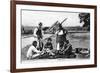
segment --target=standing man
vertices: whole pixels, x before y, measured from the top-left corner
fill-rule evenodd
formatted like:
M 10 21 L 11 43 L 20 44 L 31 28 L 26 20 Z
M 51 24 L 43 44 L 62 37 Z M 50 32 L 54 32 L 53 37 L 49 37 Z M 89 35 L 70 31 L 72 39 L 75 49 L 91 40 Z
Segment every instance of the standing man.
M 65 40 L 66 40 L 66 36 L 67 32 L 62 26 L 59 22 L 58 24 L 59 24 L 58 30 L 56 32 L 56 39 L 57 49 L 58 53 L 62 48 Z
M 43 36 L 42 23 L 43 22 L 40 22 L 37 29 L 35 31 L 35 36 L 37 37 L 38 41 L 38 48 L 41 52 L 43 48 L 43 41 L 42 43 Z

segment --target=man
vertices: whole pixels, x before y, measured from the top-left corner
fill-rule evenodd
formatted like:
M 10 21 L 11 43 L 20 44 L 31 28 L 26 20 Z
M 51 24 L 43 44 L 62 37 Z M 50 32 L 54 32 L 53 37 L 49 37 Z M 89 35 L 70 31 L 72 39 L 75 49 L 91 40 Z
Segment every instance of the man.
M 27 52 L 27 59 L 31 59 L 36 57 L 39 56 L 40 56 L 41 52 L 42 51 L 37 50 L 36 46 L 37 48 L 37 41 L 33 41 L 32 45 L 30 46 Z
M 44 47 L 44 50 L 48 53 L 50 54 L 48 55 L 56 55 L 51 51 L 53 50 L 52 39 L 50 38 L 48 38 L 46 43 Z
M 38 28 L 34 30 L 34 35 L 37 37 L 38 41 L 38 48 L 41 52 L 43 48 L 43 41 L 42 43 L 43 36 L 42 23 L 41 21 L 39 24 L 39 27 Z
M 62 47 L 61 51 L 63 54 L 71 55 L 72 53 L 72 46 L 69 42 L 69 40 L 67 40 L 64 42 L 63 49 Z
M 58 29 L 55 34 L 56 34 L 56 40 L 57 46 L 57 50 L 60 50 L 63 46 L 64 42 L 66 39 L 67 30 L 66 32 L 65 29 L 64 30 L 62 26 L 59 22 L 59 26 Z
M 53 50 L 52 39 L 51 38 L 47 38 L 46 42 L 43 49 L 40 57 L 39 58 L 43 59 L 44 58 L 48 58 L 52 59 L 55 58 L 55 54 Z
M 66 40 L 63 45 L 63 47 L 60 51 L 60 55 L 63 55 L 63 57 L 71 58 L 75 58 L 76 56 L 74 52 L 72 52 L 73 49 L 71 43 L 70 45 L 69 40 Z
M 42 27 L 42 23 L 40 21 L 39 26 L 36 33 L 37 37 L 39 40 L 43 38 L 43 34 Z

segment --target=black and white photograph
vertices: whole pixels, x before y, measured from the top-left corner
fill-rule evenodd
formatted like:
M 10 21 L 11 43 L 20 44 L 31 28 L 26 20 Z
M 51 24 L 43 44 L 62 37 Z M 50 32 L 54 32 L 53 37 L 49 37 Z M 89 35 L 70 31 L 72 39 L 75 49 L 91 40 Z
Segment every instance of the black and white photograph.
M 90 13 L 73 12 L 65 11 L 56 11 L 38 10 L 28 10 L 22 9 L 21 12 L 21 18 L 22 22 L 21 27 L 21 59 L 22 61 L 27 60 L 32 60 L 32 61 L 37 60 L 41 60 L 50 59 L 48 60 L 55 59 L 89 59 L 90 57 L 90 23 Z

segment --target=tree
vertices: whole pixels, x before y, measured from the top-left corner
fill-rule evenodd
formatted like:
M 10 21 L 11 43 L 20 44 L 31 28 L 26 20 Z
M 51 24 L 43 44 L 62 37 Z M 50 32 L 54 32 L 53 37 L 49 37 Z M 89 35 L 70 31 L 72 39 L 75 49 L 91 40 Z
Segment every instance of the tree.
M 80 23 L 84 22 L 83 27 L 86 27 L 89 32 L 90 30 L 90 13 L 80 13 L 79 16 L 80 19 Z

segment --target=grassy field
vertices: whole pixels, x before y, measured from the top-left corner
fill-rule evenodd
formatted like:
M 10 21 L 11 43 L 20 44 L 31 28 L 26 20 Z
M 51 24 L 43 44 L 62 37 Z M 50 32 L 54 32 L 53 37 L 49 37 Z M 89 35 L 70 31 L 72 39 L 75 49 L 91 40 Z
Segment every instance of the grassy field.
M 90 48 L 90 43 L 89 39 L 90 41 L 90 36 L 89 32 L 81 33 L 77 33 L 73 32 L 75 33 L 70 33 L 66 36 L 69 41 L 72 45 L 73 49 L 78 48 Z M 30 46 L 32 42 L 35 38 L 31 35 L 25 35 L 27 36 L 22 36 L 22 42 L 21 55 L 22 61 L 25 60 L 26 60 L 26 55 L 27 51 Z M 56 49 L 56 37 L 54 36 L 52 37 L 50 38 L 52 38 L 53 48 Z M 53 34 L 47 34 L 43 37 L 47 37 L 51 35 Z M 43 41 L 44 45 L 46 41 Z

